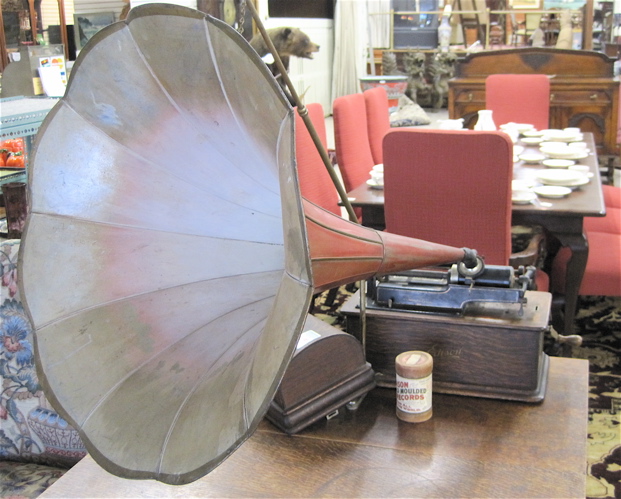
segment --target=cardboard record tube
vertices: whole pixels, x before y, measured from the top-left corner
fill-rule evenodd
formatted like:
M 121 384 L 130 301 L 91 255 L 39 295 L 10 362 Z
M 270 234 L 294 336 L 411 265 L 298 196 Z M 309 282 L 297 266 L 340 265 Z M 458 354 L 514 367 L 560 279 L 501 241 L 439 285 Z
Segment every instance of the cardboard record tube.
M 429 353 L 421 351 L 408 351 L 400 354 L 395 358 L 396 368 L 396 414 L 399 419 L 408 422 L 421 422 L 429 420 L 432 415 L 432 381 L 433 359 Z

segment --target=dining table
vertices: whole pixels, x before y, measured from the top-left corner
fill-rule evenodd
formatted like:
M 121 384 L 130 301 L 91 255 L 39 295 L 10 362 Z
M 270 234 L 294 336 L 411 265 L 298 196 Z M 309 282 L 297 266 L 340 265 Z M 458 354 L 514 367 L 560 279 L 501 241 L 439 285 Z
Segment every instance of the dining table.
M 560 334 L 567 335 L 573 334 L 573 325 L 581 281 L 585 271 L 588 254 L 588 242 L 583 230 L 584 217 L 605 217 L 606 211 L 594 138 L 592 133 L 582 133 L 584 153 L 572 168 L 583 168 L 590 179 L 588 183 L 572 189 L 571 193 L 563 197 L 551 198 L 536 196 L 528 203 L 512 204 L 512 225 L 543 226 L 548 236 L 548 254 L 551 260 L 562 246 L 571 249 L 571 256 L 565 267 L 565 288 L 554 296 L 554 305 L 560 308 Z M 382 187 L 369 182 L 360 185 L 346 194 L 353 208 L 360 208 L 362 216 L 362 224 L 377 230 L 385 230 L 384 207 L 384 192 Z M 534 161 L 536 155 L 544 157 L 539 146 L 521 135 L 514 145 L 514 160 L 513 176 L 514 182 L 524 183 L 535 187 L 542 186 L 540 174 L 551 169 L 540 161 Z M 533 161 L 526 161 L 521 158 L 532 159 Z

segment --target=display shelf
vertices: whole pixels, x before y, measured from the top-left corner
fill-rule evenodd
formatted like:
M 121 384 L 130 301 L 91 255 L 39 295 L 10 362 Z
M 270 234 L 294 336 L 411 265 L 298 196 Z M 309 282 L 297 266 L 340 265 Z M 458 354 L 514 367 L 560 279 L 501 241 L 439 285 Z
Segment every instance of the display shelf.
M 12 97 L 8 98 L 0 99 L 0 140 L 4 140 L 21 137 L 27 137 L 35 135 L 47 114 L 59 100 L 58 98 L 36 97 Z

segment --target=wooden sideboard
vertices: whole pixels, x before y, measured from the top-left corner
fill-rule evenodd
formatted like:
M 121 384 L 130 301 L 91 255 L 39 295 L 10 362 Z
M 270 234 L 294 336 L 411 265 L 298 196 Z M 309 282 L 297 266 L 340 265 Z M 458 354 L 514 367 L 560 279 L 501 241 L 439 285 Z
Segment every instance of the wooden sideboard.
M 598 154 L 605 155 L 617 155 L 617 132 L 619 97 L 619 78 L 614 76 L 613 64 L 615 60 L 599 52 L 528 47 L 512 49 L 488 51 L 470 54 L 458 60 L 455 71 L 455 77 L 449 81 L 448 109 L 450 118 L 464 118 L 465 127 L 472 128 L 476 122 L 478 110 L 485 108 L 485 78 L 491 74 L 545 74 L 551 76 L 550 115 L 550 128 L 579 127 L 582 131 L 593 133 Z

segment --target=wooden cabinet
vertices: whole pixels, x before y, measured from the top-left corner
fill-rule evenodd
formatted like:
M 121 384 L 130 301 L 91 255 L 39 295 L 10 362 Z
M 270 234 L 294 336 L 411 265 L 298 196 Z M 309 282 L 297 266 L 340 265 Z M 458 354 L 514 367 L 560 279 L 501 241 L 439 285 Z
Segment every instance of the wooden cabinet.
M 619 98 L 619 78 L 614 76 L 614 59 L 598 52 L 549 48 L 516 48 L 475 53 L 458 60 L 454 78 L 449 81 L 449 95 L 448 106 L 450 118 L 464 118 L 465 126 L 472 128 L 477 118 L 477 111 L 485 108 L 485 80 L 488 75 L 501 73 L 520 74 L 548 74 L 551 79 L 550 112 L 550 128 L 579 127 L 582 131 L 593 133 L 598 154 L 613 155 L 617 153 L 617 130 Z

